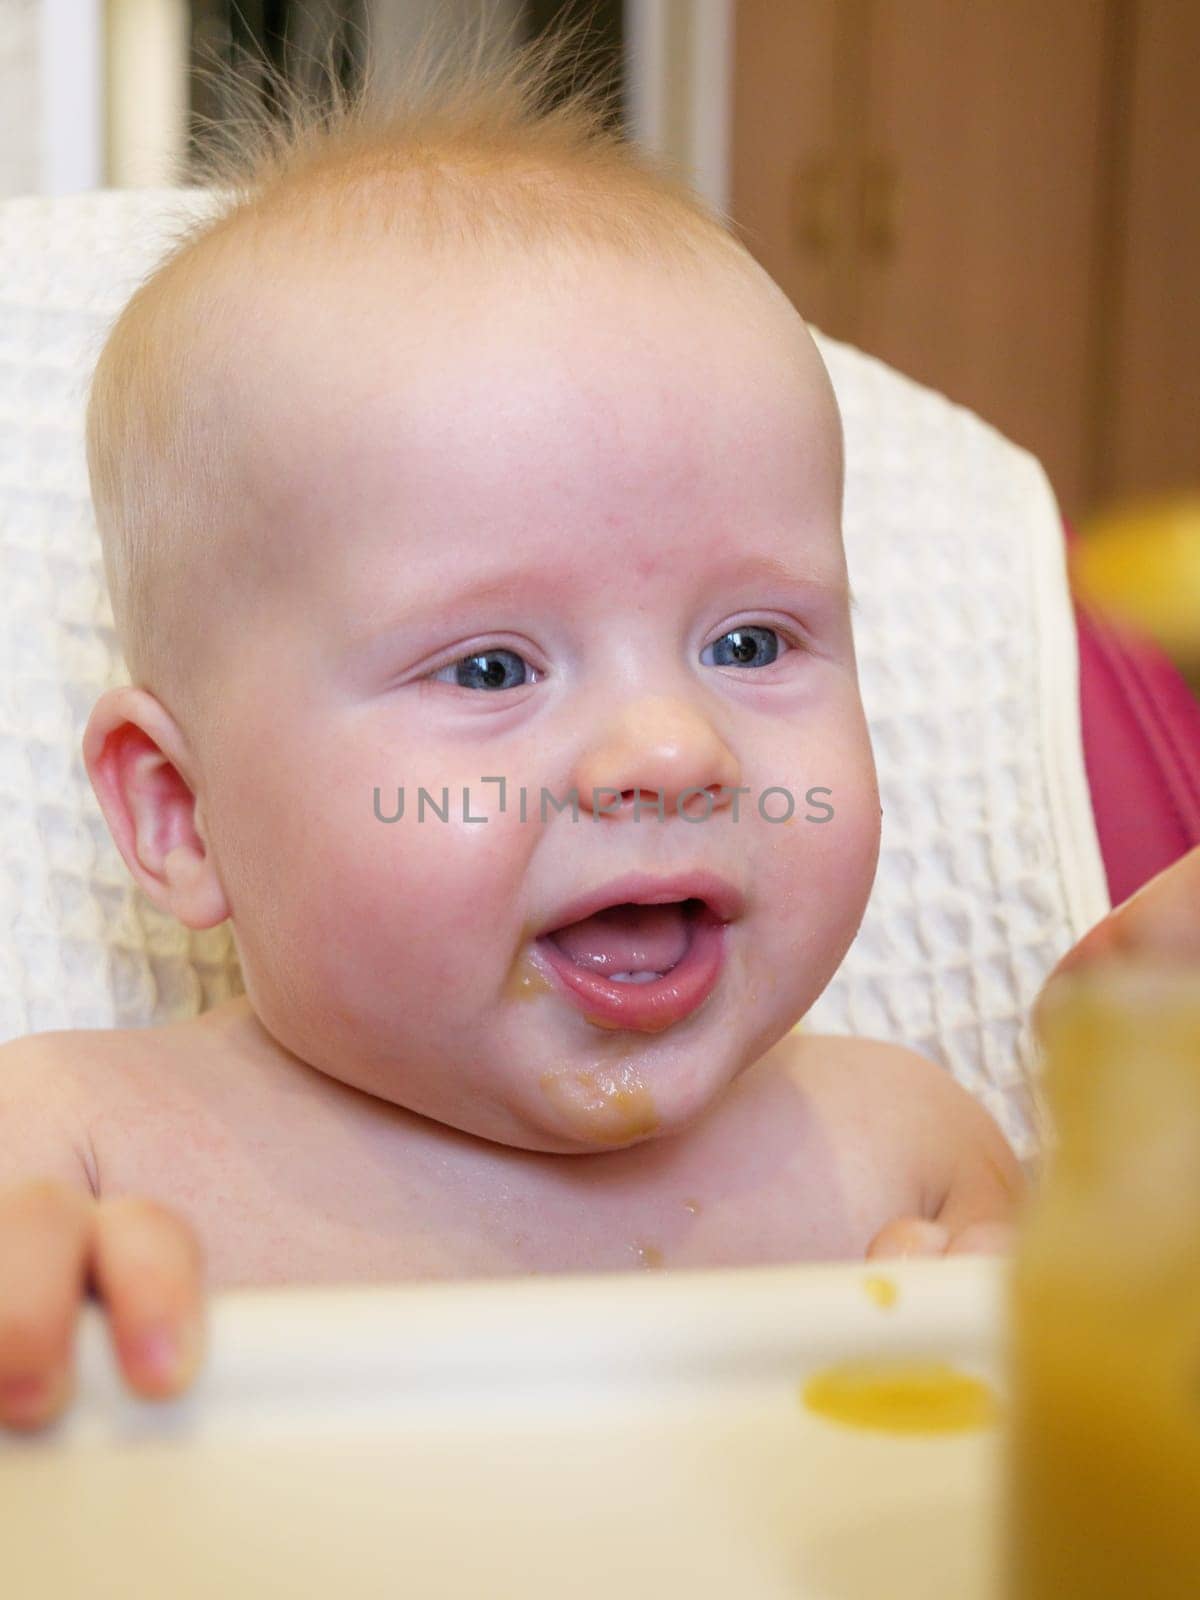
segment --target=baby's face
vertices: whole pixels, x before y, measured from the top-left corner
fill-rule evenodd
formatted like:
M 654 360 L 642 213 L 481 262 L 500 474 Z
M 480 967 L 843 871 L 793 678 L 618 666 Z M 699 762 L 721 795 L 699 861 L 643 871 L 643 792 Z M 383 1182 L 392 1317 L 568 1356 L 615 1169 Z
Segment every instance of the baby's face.
M 344 1082 L 476 1135 L 535 1150 L 600 1150 L 679 1130 L 777 1040 L 823 991 L 858 928 L 876 868 L 881 810 L 858 688 L 840 530 L 841 442 L 832 391 L 806 329 L 768 279 L 685 285 L 633 266 L 578 266 L 575 278 L 364 275 L 342 295 L 289 285 L 241 358 L 233 411 L 243 435 L 246 523 L 268 577 L 225 614 L 231 646 L 203 751 L 205 836 L 228 903 L 250 1000 L 263 1027 L 303 1061 Z M 656 899 L 695 904 L 579 920 L 598 904 Z

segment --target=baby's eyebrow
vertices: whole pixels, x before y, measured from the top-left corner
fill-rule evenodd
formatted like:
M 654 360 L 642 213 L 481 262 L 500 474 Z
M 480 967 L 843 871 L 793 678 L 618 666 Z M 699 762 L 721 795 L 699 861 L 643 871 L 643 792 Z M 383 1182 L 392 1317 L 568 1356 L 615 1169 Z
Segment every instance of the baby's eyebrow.
M 400 631 L 439 604 L 463 611 L 483 605 L 518 604 L 540 589 L 560 589 L 567 580 L 564 574 L 547 572 L 544 566 L 485 576 L 454 591 L 448 598 L 434 593 L 410 598 L 406 604 L 384 616 L 379 610 L 356 631 L 350 649 L 359 650 Z M 808 574 L 768 556 L 744 561 L 734 557 L 713 575 L 713 582 L 775 580 L 803 590 L 811 590 L 834 599 L 844 595 L 852 611 L 859 607 L 848 581 L 839 576 Z
M 448 602 L 456 608 L 490 604 L 516 603 L 547 582 L 547 574 L 539 569 L 531 572 L 517 571 L 480 579 L 454 591 Z M 357 631 L 353 643 L 355 648 L 366 644 L 383 635 L 389 635 L 401 629 L 442 601 L 444 596 L 429 594 L 410 599 L 407 604 L 383 617 L 379 611 Z

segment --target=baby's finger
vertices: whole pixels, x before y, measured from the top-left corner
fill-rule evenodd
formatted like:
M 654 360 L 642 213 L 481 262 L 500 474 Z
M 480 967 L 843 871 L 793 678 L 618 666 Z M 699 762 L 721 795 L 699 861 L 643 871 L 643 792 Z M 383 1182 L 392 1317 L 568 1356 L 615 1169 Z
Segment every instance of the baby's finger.
M 949 1230 L 942 1224 L 916 1217 L 902 1217 L 892 1221 L 876 1234 L 867 1249 L 866 1259 L 874 1259 L 918 1255 L 939 1255 L 943 1253 L 950 1238 Z
M 951 1239 L 946 1250 L 946 1255 L 973 1253 L 997 1254 L 1010 1252 L 1014 1248 L 1017 1230 L 1012 1222 L 987 1221 L 969 1224 L 957 1232 Z
M 204 1259 L 200 1243 L 191 1227 L 173 1211 L 141 1196 L 123 1196 L 97 1204 L 92 1272 L 98 1293 L 106 1305 L 118 1359 L 129 1385 L 144 1397 L 163 1398 L 175 1395 L 193 1380 L 204 1354 Z
M 1189 964 L 1200 962 L 1200 847 L 1195 848 L 1162 870 L 1116 907 L 1059 960 L 1046 981 L 1047 985 L 1057 977 L 1104 959 L 1142 954 L 1158 960 Z
M 1119 911 L 1113 911 L 1108 914 L 1063 955 L 1052 969 L 1043 984 L 1043 990 L 1057 978 L 1080 968 L 1110 957 L 1121 950 L 1124 930 Z
M 21 1430 L 40 1426 L 58 1416 L 69 1402 L 73 1388 L 72 1360 L 75 1330 L 85 1282 L 87 1252 L 95 1204 L 92 1198 L 53 1180 L 33 1180 L 0 1192 L 0 1424 Z

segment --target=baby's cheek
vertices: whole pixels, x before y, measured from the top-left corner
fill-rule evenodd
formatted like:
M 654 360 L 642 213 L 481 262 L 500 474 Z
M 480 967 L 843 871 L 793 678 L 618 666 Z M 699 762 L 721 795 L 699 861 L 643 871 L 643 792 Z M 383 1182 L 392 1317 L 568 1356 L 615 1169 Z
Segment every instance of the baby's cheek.
M 841 697 L 822 707 L 820 715 L 807 722 L 785 769 L 776 755 L 770 764 L 768 781 L 780 791 L 764 795 L 758 807 L 749 796 L 753 823 L 765 829 L 769 844 L 804 862 L 804 870 L 820 872 L 835 881 L 848 872 L 856 884 L 861 873 L 873 874 L 880 839 L 880 805 L 875 767 L 862 708 L 851 698 Z
M 873 769 L 865 774 L 855 772 L 840 784 L 836 798 L 829 801 L 835 812 L 829 821 L 820 825 L 822 859 L 845 899 L 865 903 L 877 869 L 881 837 L 880 802 Z
M 451 1005 L 456 990 L 477 994 L 516 942 L 521 873 L 506 845 L 506 829 L 494 820 L 481 824 L 465 823 L 452 809 L 447 821 L 430 812 L 389 825 L 376 824 L 365 845 L 331 864 L 324 892 L 332 935 L 341 951 L 353 952 L 357 978 L 366 992 L 374 987 L 402 988 L 427 1002 L 433 984 Z
M 860 925 L 874 881 L 880 842 L 880 815 L 873 763 L 858 749 L 836 749 L 831 742 L 825 760 L 809 764 L 795 776 L 795 810 L 787 823 L 765 824 L 755 818 L 760 834 L 756 874 L 775 929 L 776 959 L 797 985 L 795 1004 L 808 1007 L 838 968 Z
M 811 825 L 821 858 L 842 883 L 844 896 L 851 900 L 868 894 L 878 860 L 881 831 L 880 799 L 874 758 L 862 703 L 855 698 L 824 732 L 823 753 L 818 763 L 818 774 L 809 787 L 810 812 L 826 819 Z
M 841 783 L 836 794 L 828 800 L 834 811 L 830 820 L 808 826 L 813 839 L 814 873 L 826 899 L 830 924 L 838 940 L 847 948 L 862 919 L 877 870 L 880 841 L 879 801 L 872 771 L 866 778 L 857 773 Z

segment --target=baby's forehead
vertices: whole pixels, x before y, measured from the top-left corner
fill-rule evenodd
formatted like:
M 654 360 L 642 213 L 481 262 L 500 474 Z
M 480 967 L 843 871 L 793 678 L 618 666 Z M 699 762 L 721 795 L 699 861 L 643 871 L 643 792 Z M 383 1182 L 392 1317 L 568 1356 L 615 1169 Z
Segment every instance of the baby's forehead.
M 272 275 L 267 295 L 245 286 L 229 319 L 224 358 L 231 404 L 244 403 L 246 425 L 255 433 L 267 417 L 285 426 L 312 415 L 334 430 L 358 407 L 375 400 L 398 401 L 405 392 L 451 407 L 495 402 L 507 391 L 546 392 L 571 405 L 586 395 L 611 406 L 614 394 L 632 417 L 649 384 L 657 392 L 727 406 L 752 395 L 761 406 L 791 401 L 810 411 L 812 426 L 830 422 L 835 406 L 825 370 L 802 320 L 765 274 L 749 282 L 725 270 L 686 281 L 639 263 L 605 259 L 573 261 L 534 280 L 520 260 L 491 266 L 451 265 L 384 256 L 347 268 L 344 262 L 304 261 Z
M 802 319 L 777 285 L 748 254 L 718 245 L 689 264 L 642 259 L 621 250 L 565 240 L 551 251 L 421 251 L 383 239 L 348 246 L 335 238 L 317 238 L 291 250 L 287 234 L 269 234 L 223 245 L 212 280 L 221 300 L 231 360 L 254 364 L 288 347 L 318 352 L 326 363 L 352 358 L 368 364 L 379 351 L 450 342 L 468 324 L 487 352 L 493 334 L 518 333 L 530 341 L 567 336 L 583 351 L 599 343 L 587 335 L 598 324 L 672 323 L 694 351 L 713 340 L 723 323 L 737 327 L 748 349 L 758 337 L 768 350 L 791 344 L 800 355 L 811 354 L 811 342 Z M 621 348 L 609 342 L 601 347 L 616 361 Z
M 759 451 L 771 433 L 829 442 L 841 431 L 826 373 L 804 324 L 767 276 L 741 278 L 723 265 L 688 281 L 650 266 L 602 257 L 564 258 L 557 271 L 531 282 L 528 266 L 515 259 L 490 266 L 420 261 L 393 251 L 367 253 L 350 268 L 343 257 L 310 252 L 289 261 L 278 257 L 236 274 L 220 291 L 228 311 L 214 396 L 227 420 L 230 482 L 245 507 L 247 524 L 296 532 L 319 499 L 330 535 L 346 536 L 364 480 L 403 462 L 406 484 L 429 499 L 463 462 L 486 498 L 489 462 L 501 490 L 520 437 L 563 455 L 592 451 L 599 478 L 625 468 L 611 453 L 648 454 L 658 466 L 685 465 L 690 441 L 708 439 L 714 456 L 731 456 L 749 426 Z M 518 522 L 505 528 L 505 538 L 522 538 Z M 278 566 L 264 550 L 259 562 Z M 376 493 L 373 511 L 388 502 Z
M 379 390 L 365 404 L 344 354 L 288 381 L 258 365 L 261 385 L 231 481 L 241 484 L 240 528 L 233 554 L 237 609 L 296 629 L 300 618 L 331 672 L 345 674 L 401 616 L 419 620 L 440 605 L 468 607 L 469 617 L 530 613 L 529 606 L 587 592 L 589 606 L 628 601 L 630 562 L 645 554 L 648 535 L 663 562 L 680 570 L 667 588 L 685 606 L 692 591 L 725 591 L 713 574 L 759 550 L 788 569 L 836 584 L 845 574 L 840 532 L 840 465 L 831 446 L 814 451 L 782 427 L 742 440 L 735 418 L 725 428 L 711 396 L 689 399 L 707 434 L 681 426 L 671 414 L 632 427 L 616 405 L 589 434 L 583 408 L 574 427 L 564 425 L 558 404 L 531 418 L 524 439 L 514 440 L 503 405 L 447 406 L 438 414 L 412 415 Z M 542 591 L 521 576 L 533 572 Z

